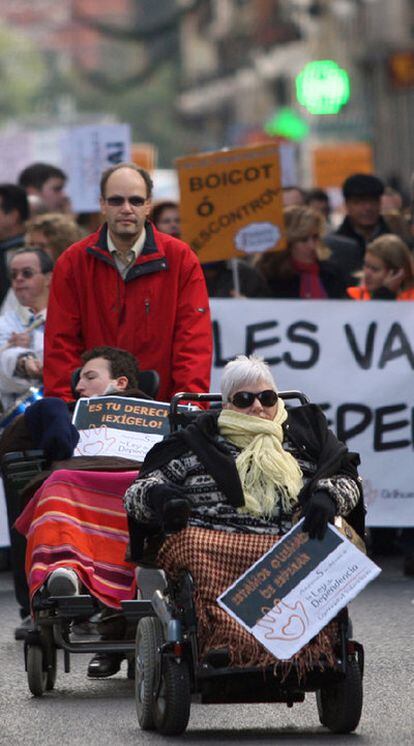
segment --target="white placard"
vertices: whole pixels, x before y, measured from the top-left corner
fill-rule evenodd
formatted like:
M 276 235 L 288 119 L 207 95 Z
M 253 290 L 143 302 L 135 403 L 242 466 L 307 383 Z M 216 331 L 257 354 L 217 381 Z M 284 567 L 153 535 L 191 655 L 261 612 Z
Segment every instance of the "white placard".
M 380 568 L 358 549 L 335 528 L 329 525 L 323 541 L 312 540 L 301 530 L 302 520 L 217 599 L 219 605 L 249 632 L 278 659 L 288 660 L 307 643 L 381 572 Z
M 130 160 L 131 144 L 130 126 L 125 124 L 102 125 L 90 125 L 71 128 L 68 133 L 66 143 L 68 158 L 65 169 L 69 175 L 68 191 L 75 212 L 99 212 L 100 180 L 103 171 L 109 167 Z
M 218 391 L 222 370 L 226 362 L 238 354 L 258 354 L 265 358 L 270 366 L 280 389 L 298 389 L 306 393 L 313 402 L 321 405 L 333 429 L 341 440 L 346 441 L 350 450 L 359 452 L 361 456 L 360 473 L 364 481 L 365 500 L 368 508 L 367 524 L 371 526 L 414 526 L 413 448 L 414 444 L 414 308 L 413 302 L 379 302 L 279 300 L 212 299 L 211 304 L 215 346 L 211 390 Z

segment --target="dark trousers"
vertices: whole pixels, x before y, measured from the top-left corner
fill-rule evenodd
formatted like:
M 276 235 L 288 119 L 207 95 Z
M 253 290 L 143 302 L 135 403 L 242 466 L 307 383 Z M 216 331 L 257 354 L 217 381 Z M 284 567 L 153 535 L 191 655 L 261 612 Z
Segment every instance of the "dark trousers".
M 18 517 L 23 507 L 20 500 L 16 498 L 16 494 L 8 494 L 5 489 L 5 494 L 7 509 L 10 538 L 10 552 L 15 594 L 18 603 L 20 607 L 20 612 L 22 619 L 30 613 L 30 608 L 29 593 L 25 571 L 26 538 L 13 527 L 14 522 Z

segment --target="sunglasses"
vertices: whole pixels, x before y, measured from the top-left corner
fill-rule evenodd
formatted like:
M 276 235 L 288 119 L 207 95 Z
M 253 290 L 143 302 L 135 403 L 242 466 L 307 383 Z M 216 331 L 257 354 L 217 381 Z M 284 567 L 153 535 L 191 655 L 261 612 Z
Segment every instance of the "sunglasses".
M 140 196 L 133 196 L 125 198 L 121 196 L 116 195 L 106 198 L 106 202 L 111 206 L 115 207 L 119 207 L 123 205 L 125 201 L 129 203 L 130 206 L 135 207 L 139 207 L 144 205 L 147 199 Z
M 25 279 L 29 279 L 36 275 L 41 274 L 42 274 L 42 272 L 36 271 L 30 268 L 22 268 L 24 269 L 19 269 L 11 270 L 10 273 L 10 278 L 12 281 L 16 280 L 19 276 L 20 275 Z
M 243 409 L 250 407 L 256 398 L 257 398 L 262 406 L 267 407 L 274 406 L 278 400 L 278 394 L 273 390 L 265 390 L 258 393 L 256 393 L 245 391 L 238 391 L 230 400 L 232 404 L 238 408 Z

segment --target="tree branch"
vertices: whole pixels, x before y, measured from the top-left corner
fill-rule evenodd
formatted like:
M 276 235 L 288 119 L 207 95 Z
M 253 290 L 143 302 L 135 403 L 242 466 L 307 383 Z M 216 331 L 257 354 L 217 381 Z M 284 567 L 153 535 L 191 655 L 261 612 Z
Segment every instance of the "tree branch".
M 114 38 L 126 41 L 150 41 L 158 36 L 169 32 L 176 29 L 182 17 L 195 10 L 207 1 L 205 0 L 193 0 L 191 5 L 177 10 L 162 21 L 156 24 L 149 25 L 144 27 L 129 29 L 115 26 L 111 24 L 104 23 L 90 16 L 82 14 L 75 10 L 74 16 L 74 20 L 82 25 L 105 35 Z

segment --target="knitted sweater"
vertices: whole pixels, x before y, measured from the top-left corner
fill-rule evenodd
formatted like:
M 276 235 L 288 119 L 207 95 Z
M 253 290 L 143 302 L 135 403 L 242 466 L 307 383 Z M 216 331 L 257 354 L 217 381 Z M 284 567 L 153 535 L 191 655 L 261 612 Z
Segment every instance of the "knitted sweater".
M 228 486 L 223 482 L 220 486 L 205 465 L 203 452 L 199 451 L 194 436 L 198 425 L 194 425 L 192 434 L 188 437 L 194 448 L 182 446 L 187 434 L 179 433 L 168 442 L 161 443 L 149 454 L 138 478 L 127 491 L 124 499 L 127 513 L 143 527 L 147 526 L 151 533 L 157 530 L 156 519 L 148 499 L 149 488 L 157 484 L 167 484 L 179 487 L 192 504 L 189 525 L 235 532 L 278 534 L 286 532 L 291 526 L 291 515 L 285 513 L 277 503 L 273 515 L 268 519 L 237 511 L 241 503 L 225 494 Z M 316 489 L 325 489 L 335 501 L 338 515 L 348 515 L 356 506 L 360 498 L 360 489 L 356 469 L 346 463 L 345 468 L 341 468 L 341 460 L 350 461 L 350 455 L 345 448 L 325 426 L 326 432 L 318 432 L 324 430 L 325 419 L 320 411 L 311 405 L 297 409 L 306 410 L 307 424 L 314 420 L 314 440 L 321 442 L 321 452 L 329 440 L 329 455 L 335 468 L 324 468 L 328 463 L 328 457 L 322 465 L 312 455 L 309 448 L 300 445 L 297 435 L 298 428 L 292 427 L 296 435 L 292 436 L 289 418 L 284 430 L 283 447 L 296 458 L 303 473 L 304 486 L 299 497 L 300 502 Z M 217 432 L 217 424 L 213 425 L 212 450 L 216 449 L 217 458 L 222 457 L 223 452 L 234 462 L 240 450 Z M 214 419 L 214 415 L 205 414 L 204 419 L 210 426 Z M 174 450 L 181 438 L 181 447 Z

